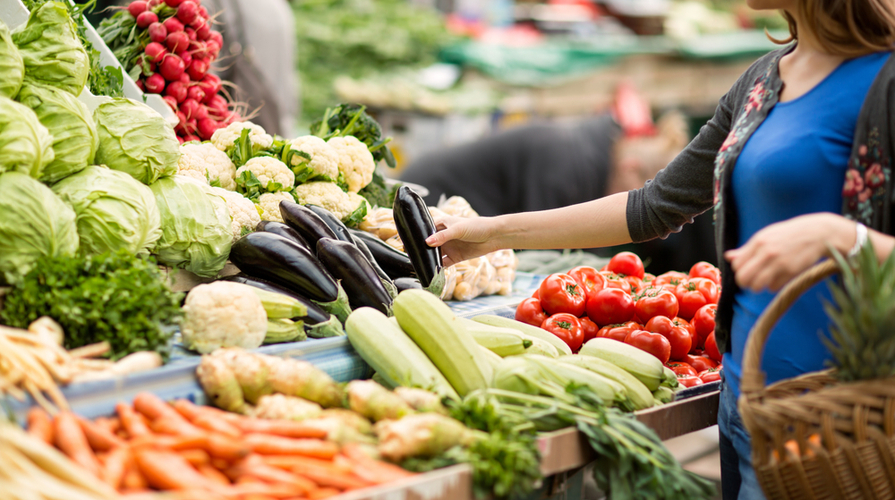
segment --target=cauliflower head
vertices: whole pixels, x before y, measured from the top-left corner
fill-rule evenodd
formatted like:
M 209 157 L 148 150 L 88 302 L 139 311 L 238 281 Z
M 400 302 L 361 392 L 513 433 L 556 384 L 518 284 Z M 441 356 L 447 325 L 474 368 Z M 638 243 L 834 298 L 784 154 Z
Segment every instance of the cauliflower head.
M 337 151 L 339 160 L 339 170 L 348 186 L 348 191 L 356 193 L 372 181 L 375 164 L 372 154 L 364 143 L 352 136 L 332 137 L 327 143 Z
M 181 327 L 183 342 L 188 348 L 203 354 L 209 353 L 221 347 L 239 347 L 250 349 L 259 347 L 264 339 L 267 327 L 267 318 L 265 310 L 259 297 L 248 285 L 223 281 L 219 281 L 196 286 L 188 293 L 183 307 L 184 317 Z
M 234 242 L 247 232 L 251 232 L 261 220 L 260 215 L 255 205 L 248 199 L 236 192 L 213 186 L 212 191 L 223 198 L 227 205 L 231 219 L 231 228 Z
M 256 206 L 261 213 L 261 219 L 269 221 L 284 222 L 279 207 L 280 202 L 284 200 L 295 202 L 296 200 L 290 192 L 284 191 L 273 193 L 265 193 L 260 196 Z
M 260 156 L 251 159 L 244 165 L 236 170 L 236 183 L 237 191 L 254 200 L 264 192 L 288 191 L 292 189 L 295 177 L 292 171 L 281 161 L 274 157 Z
M 297 202 L 303 205 L 311 204 L 319 206 L 329 211 L 345 223 L 351 226 L 356 226 L 360 221 L 356 220 L 360 211 L 364 212 L 359 216 L 361 221 L 366 214 L 367 202 L 363 197 L 354 193 L 346 193 L 337 184 L 330 182 L 309 182 L 296 187 L 294 193 Z
M 330 181 L 336 181 L 339 175 L 339 153 L 325 141 L 317 136 L 307 135 L 292 140 L 290 144 L 291 151 L 295 152 L 289 159 L 289 166 L 296 175 L 296 181 L 301 183 L 316 178 L 323 178 Z
M 251 122 L 234 122 L 226 127 L 216 130 L 211 137 L 212 144 L 220 151 L 228 152 L 236 146 L 235 142 L 239 139 L 242 133 L 243 129 L 248 129 L 253 151 L 257 153 L 258 151 L 269 148 L 273 145 L 273 137 L 267 133 L 262 127 Z
M 178 175 L 183 175 L 209 184 L 219 184 L 222 188 L 232 191 L 236 189 L 235 177 L 236 173 L 236 167 L 227 155 L 210 143 L 189 143 L 180 146 L 181 157 L 178 161 Z

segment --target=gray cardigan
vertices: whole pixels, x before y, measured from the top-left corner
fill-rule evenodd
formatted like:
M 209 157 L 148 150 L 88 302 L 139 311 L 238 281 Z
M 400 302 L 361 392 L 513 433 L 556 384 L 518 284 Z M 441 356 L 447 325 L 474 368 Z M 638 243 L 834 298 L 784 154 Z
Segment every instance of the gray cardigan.
M 716 341 L 721 352 L 730 352 L 729 340 L 734 298 L 737 288 L 732 270 L 723 258 L 723 252 L 737 246 L 737 214 L 733 203 L 723 203 L 730 196 L 732 172 L 741 149 L 777 102 L 783 84 L 778 73 L 778 60 L 795 46 L 791 45 L 768 54 L 754 63 L 721 99 L 714 115 L 685 150 L 641 189 L 630 191 L 627 208 L 627 222 L 632 241 L 639 242 L 665 236 L 678 230 L 696 216 L 714 207 L 716 248 L 722 275 L 722 291 L 716 318 Z M 887 234 L 893 234 L 893 191 L 890 161 L 895 154 L 895 58 L 890 57 L 872 86 L 859 115 L 852 152 L 843 185 L 843 215 Z

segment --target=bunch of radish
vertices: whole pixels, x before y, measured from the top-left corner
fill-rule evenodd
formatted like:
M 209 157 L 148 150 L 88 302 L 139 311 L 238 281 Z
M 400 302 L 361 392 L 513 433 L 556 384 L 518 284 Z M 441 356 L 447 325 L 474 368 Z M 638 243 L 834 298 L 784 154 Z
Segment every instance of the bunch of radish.
M 178 120 L 176 131 L 181 142 L 210 139 L 215 130 L 239 119 L 239 114 L 234 103 L 230 102 L 222 91 L 222 80 L 208 71 L 219 54 L 223 44 L 222 34 L 212 28 L 212 20 L 200 0 L 135 0 L 101 24 L 100 34 L 145 93 L 160 94 L 176 113 Z

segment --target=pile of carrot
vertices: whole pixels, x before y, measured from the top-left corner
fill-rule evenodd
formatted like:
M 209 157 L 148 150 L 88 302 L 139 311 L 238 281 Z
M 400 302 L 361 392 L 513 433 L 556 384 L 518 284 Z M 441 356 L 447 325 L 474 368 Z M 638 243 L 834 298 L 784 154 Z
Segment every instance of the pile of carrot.
M 56 447 L 76 463 L 128 498 L 138 498 L 160 491 L 174 491 L 179 493 L 172 498 L 204 500 L 215 498 L 243 500 L 302 499 L 326 499 L 344 492 L 386 483 L 413 475 L 397 466 L 376 460 L 367 455 L 359 445 L 349 444 L 341 446 L 326 440 L 326 431 L 298 421 L 255 419 L 196 404 L 183 399 L 168 403 L 149 393 L 139 393 L 131 405 L 119 403 L 114 416 L 88 420 L 65 410 L 52 417 L 39 407 L 32 408 L 28 415 L 28 433 Z

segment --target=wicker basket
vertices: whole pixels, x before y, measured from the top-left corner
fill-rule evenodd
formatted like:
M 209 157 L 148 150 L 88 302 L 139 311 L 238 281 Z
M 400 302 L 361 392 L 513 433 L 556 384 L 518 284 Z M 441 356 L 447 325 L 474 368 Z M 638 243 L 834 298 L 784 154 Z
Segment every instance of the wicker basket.
M 739 408 L 752 440 L 752 459 L 758 479 L 768 499 L 852 499 L 856 500 L 895 499 L 895 378 L 847 383 L 838 382 L 831 370 L 810 373 L 766 386 L 760 362 L 769 332 L 783 314 L 807 289 L 838 271 L 835 262 L 827 261 L 815 266 L 796 278 L 782 290 L 759 319 L 748 337 L 744 357 Z

